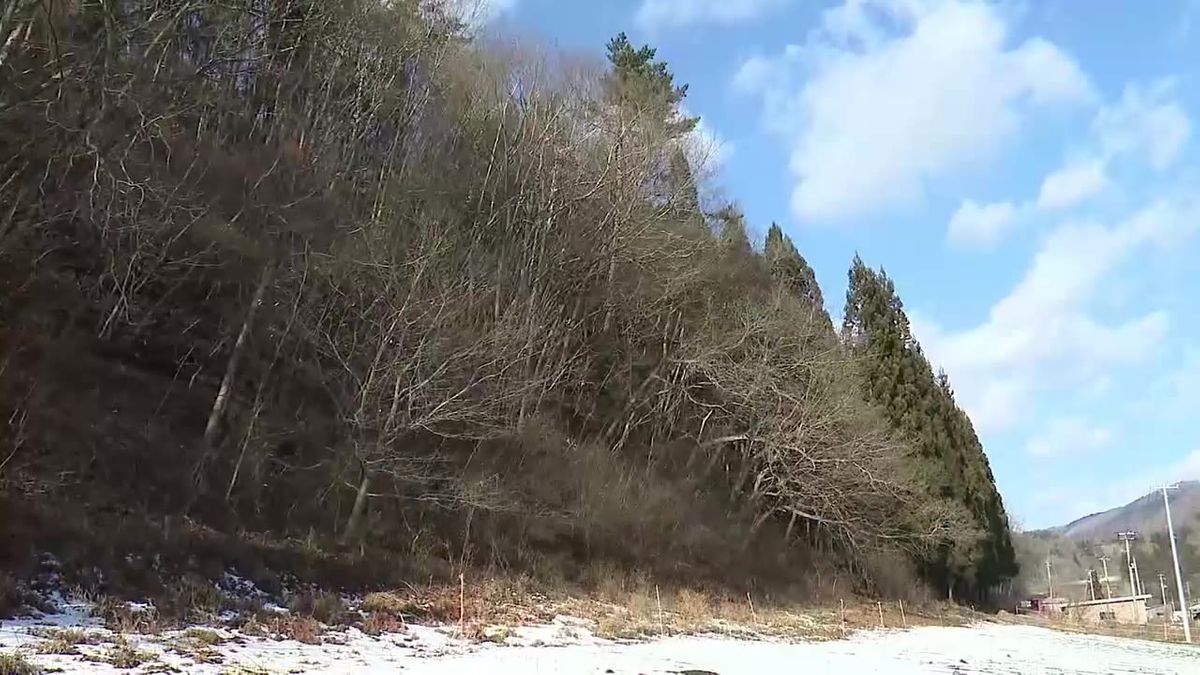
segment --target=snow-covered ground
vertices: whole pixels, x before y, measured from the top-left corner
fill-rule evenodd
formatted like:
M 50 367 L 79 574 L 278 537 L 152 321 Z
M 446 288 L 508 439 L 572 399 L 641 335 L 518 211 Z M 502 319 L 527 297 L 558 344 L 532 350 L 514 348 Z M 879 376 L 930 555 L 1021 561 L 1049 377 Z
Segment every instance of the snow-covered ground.
M 403 672 L 412 675 L 522 674 L 610 675 L 747 675 L 800 673 L 1083 674 L 1117 673 L 1200 674 L 1200 647 L 1058 632 L 1032 626 L 985 623 L 969 627 L 926 627 L 907 630 L 863 631 L 837 641 L 803 642 L 754 637 L 752 628 L 716 623 L 723 634 L 681 636 L 643 641 L 613 641 L 596 636 L 589 621 L 560 615 L 544 625 L 484 628 L 482 641 L 461 639 L 458 627 L 391 624 L 400 631 L 371 637 L 355 628 L 324 627 L 312 644 L 248 634 L 233 628 L 236 616 L 222 617 L 227 624 L 148 634 L 116 634 L 93 617 L 96 607 L 65 594 L 57 560 L 47 555 L 43 573 L 32 587 L 41 597 L 39 605 L 53 613 L 0 622 L 0 657 L 15 654 L 48 671 L 72 673 L 190 673 L 254 675 L 273 673 L 364 673 Z M 273 597 L 230 571 L 216 586 L 228 596 L 256 601 L 266 616 L 287 618 L 286 597 Z M 129 613 L 156 611 L 147 603 L 126 603 Z M 346 606 L 359 606 L 360 598 L 342 598 Z
M 405 632 L 372 637 L 353 629 L 326 632 L 323 644 L 314 645 L 242 635 L 226 629 L 214 629 L 225 641 L 212 646 L 206 662 L 178 646 L 186 640 L 180 631 L 151 636 L 125 636 L 130 646 L 150 659 L 131 672 L 241 673 L 357 673 L 402 672 L 417 675 L 499 674 L 664 675 L 671 673 L 716 673 L 720 675 L 806 673 L 1100 674 L 1105 673 L 1200 674 L 1200 648 L 1106 637 L 1063 633 L 1029 626 L 982 624 L 971 627 L 931 627 L 908 630 L 861 632 L 843 640 L 828 642 L 797 642 L 741 640 L 714 636 L 675 637 L 636 643 L 610 641 L 594 637 L 583 621 L 560 617 L 550 624 L 523 628 L 495 637 L 504 643 L 470 643 L 454 637 L 455 628 L 409 627 Z M 92 659 L 103 658 L 117 637 L 69 605 L 64 614 L 0 624 L 0 650 L 18 650 L 38 665 L 74 673 L 128 672 Z M 75 626 L 95 637 L 96 644 L 80 644 L 76 655 L 41 654 L 38 646 L 46 644 L 46 626 Z

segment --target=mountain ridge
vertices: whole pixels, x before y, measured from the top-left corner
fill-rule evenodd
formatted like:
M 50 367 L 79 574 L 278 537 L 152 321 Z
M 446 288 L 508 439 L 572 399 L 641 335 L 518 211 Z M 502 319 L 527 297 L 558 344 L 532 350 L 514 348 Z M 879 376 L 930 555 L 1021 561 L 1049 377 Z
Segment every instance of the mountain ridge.
M 1075 540 L 1107 538 L 1115 536 L 1116 532 L 1132 530 L 1146 536 L 1166 529 L 1166 522 L 1160 496 L 1156 490 L 1145 494 L 1123 505 L 1083 516 L 1063 525 L 1047 528 L 1043 531 Z M 1168 497 L 1172 510 L 1172 518 L 1176 526 L 1188 525 L 1200 515 L 1200 481 L 1179 481 L 1179 490 L 1168 492 Z

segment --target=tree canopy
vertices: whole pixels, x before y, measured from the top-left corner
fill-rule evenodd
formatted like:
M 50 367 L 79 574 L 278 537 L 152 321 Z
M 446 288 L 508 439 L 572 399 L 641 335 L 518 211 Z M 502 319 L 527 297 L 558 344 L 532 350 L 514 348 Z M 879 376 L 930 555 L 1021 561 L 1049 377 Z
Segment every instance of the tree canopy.
M 657 50 L 647 45 L 635 49 L 624 32 L 611 39 L 607 46 L 607 53 L 612 70 L 607 82 L 610 99 L 624 108 L 635 111 L 646 119 L 663 124 L 667 134 L 673 138 L 692 132 L 698 122 L 699 117 L 687 117 L 682 114 L 681 105 L 687 94 L 687 85 L 676 85 L 667 62 L 655 60 Z
M 1008 520 L 985 454 L 967 414 L 955 402 L 948 377 L 942 370 L 935 374 L 913 334 L 893 282 L 883 270 L 871 270 L 857 255 L 851 265 L 843 324 L 843 340 L 860 358 L 863 391 L 871 401 L 882 408 L 893 428 L 913 445 L 911 456 L 931 494 L 954 500 L 968 514 L 973 531 L 969 537 L 944 542 L 934 554 L 921 561 L 927 577 L 955 593 L 980 595 L 1017 572 Z

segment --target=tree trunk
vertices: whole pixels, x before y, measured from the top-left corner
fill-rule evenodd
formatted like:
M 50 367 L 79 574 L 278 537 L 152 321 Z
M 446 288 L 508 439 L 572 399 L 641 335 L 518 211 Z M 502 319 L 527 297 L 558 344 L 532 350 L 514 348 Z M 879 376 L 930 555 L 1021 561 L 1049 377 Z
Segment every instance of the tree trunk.
M 270 267 L 264 269 L 227 365 L 221 385 L 208 418 L 204 432 L 204 441 L 207 448 L 213 447 L 221 419 L 227 407 L 232 387 L 236 377 L 239 364 L 248 340 L 248 336 L 258 308 L 261 305 L 270 276 Z
M 367 509 L 371 476 L 369 470 L 364 467 L 362 480 L 358 489 L 356 497 L 342 536 L 343 542 L 350 542 L 358 537 Z

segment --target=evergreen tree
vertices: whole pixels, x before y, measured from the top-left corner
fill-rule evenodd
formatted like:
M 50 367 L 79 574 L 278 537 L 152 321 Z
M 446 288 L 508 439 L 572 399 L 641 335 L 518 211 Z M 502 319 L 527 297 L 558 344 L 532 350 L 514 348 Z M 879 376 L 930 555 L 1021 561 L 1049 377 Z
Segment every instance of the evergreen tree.
M 680 219 L 699 230 L 706 229 L 704 218 L 699 199 L 699 193 L 694 174 L 686 155 L 682 148 L 674 148 L 670 156 L 666 179 L 669 189 L 669 199 L 673 210 Z
M 704 229 L 704 217 L 700 207 L 698 187 L 695 180 L 695 167 L 690 166 L 685 150 L 686 138 L 696 127 L 700 118 L 684 116 L 681 106 L 687 92 L 687 85 L 676 85 L 666 62 L 655 60 L 657 50 L 647 45 L 636 49 L 623 32 L 608 42 L 607 49 L 611 70 L 605 80 L 607 99 L 640 127 L 653 133 L 661 133 L 666 139 L 664 170 L 651 187 L 651 192 L 658 195 L 674 218 L 697 229 Z
M 744 258 L 749 258 L 754 255 L 748 234 L 744 215 L 739 210 L 732 206 L 725 206 L 714 214 L 719 226 L 719 237 L 730 254 Z
M 785 235 L 777 224 L 772 223 L 767 235 L 764 248 L 764 253 L 772 277 L 775 282 L 809 304 L 817 310 L 832 331 L 832 323 L 824 306 L 824 298 L 812 269 L 798 251 L 789 237 Z
M 870 401 L 881 407 L 894 429 L 913 445 L 913 456 L 932 498 L 952 500 L 964 513 L 978 535 L 963 540 L 949 541 L 932 556 L 921 562 L 926 577 L 957 595 L 985 596 L 989 588 L 1016 574 L 1017 568 L 1006 515 L 986 457 L 967 414 L 956 405 L 947 375 L 941 371 L 936 375 L 913 336 L 899 296 L 885 272 L 870 270 L 857 255 L 850 270 L 843 326 L 843 339 L 861 359 L 864 392 Z
M 676 138 L 691 132 L 700 118 L 682 116 L 680 106 L 687 93 L 687 85 L 676 85 L 672 74 L 665 62 L 655 60 L 656 50 L 647 45 L 635 49 L 623 31 L 607 44 L 608 57 L 612 70 L 606 82 L 609 98 L 623 108 L 635 111 L 647 120 L 662 124 L 671 138 Z

